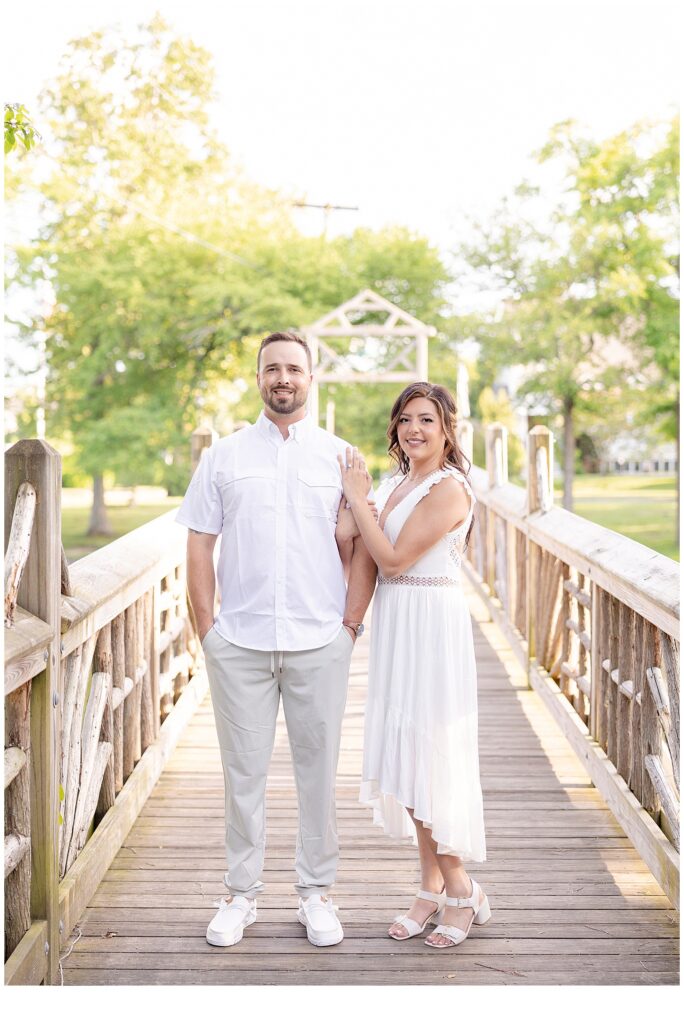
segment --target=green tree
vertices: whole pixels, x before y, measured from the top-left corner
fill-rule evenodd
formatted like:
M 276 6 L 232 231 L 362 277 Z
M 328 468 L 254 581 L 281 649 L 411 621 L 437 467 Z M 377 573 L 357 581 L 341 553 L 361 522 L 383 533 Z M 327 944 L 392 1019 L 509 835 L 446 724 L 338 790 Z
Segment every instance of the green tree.
M 437 253 L 426 241 L 402 229 L 364 233 L 328 242 L 302 237 L 293 226 L 286 200 L 245 180 L 209 127 L 208 110 L 214 89 L 210 56 L 187 40 L 178 40 L 158 17 L 131 40 L 104 30 L 72 42 L 58 77 L 42 98 L 56 149 L 52 174 L 39 184 L 43 198 L 43 227 L 38 238 L 19 250 L 21 284 L 49 281 L 55 296 L 48 312 L 25 327 L 27 341 L 44 331 L 48 356 L 48 434 L 73 446 L 73 465 L 92 474 L 95 497 L 89 531 L 107 532 L 103 483 L 106 474 L 128 482 L 152 482 L 180 489 L 187 481 L 190 432 L 205 414 L 221 429 L 235 419 L 252 418 L 259 404 L 253 384 L 258 339 L 270 330 L 303 326 L 369 285 L 431 323 L 439 320 L 447 274 Z M 369 393 L 349 411 L 355 439 L 362 421 L 376 444 L 382 445 L 387 404 Z
M 235 404 L 235 417 L 253 420 L 260 407 L 260 399 L 252 384 L 259 336 L 277 326 L 297 329 L 310 324 L 368 286 L 415 316 L 438 328 L 438 336 L 430 340 L 430 373 L 453 385 L 456 371 L 455 356 L 446 342 L 445 289 L 450 277 L 437 250 L 424 239 L 404 228 L 397 227 L 375 232 L 363 229 L 328 241 L 303 237 L 293 230 L 267 239 L 253 254 L 264 269 L 263 284 L 255 314 L 253 338 L 245 341 L 245 380 L 250 386 Z M 385 432 L 390 409 L 400 387 L 395 383 L 378 383 L 322 385 L 320 395 L 321 411 L 330 397 L 336 404 L 336 432 L 363 448 L 375 470 L 387 468 Z M 325 339 L 340 352 L 347 352 L 348 339 Z M 378 353 L 379 362 L 388 361 L 393 351 L 389 344 Z
M 105 471 L 131 472 L 158 463 L 159 447 L 172 451 L 187 427 L 193 409 L 214 378 L 232 371 L 242 313 L 253 304 L 258 283 L 247 255 L 252 234 L 266 218 L 277 222 L 278 210 L 273 198 L 243 179 L 209 129 L 207 109 L 212 96 L 213 74 L 208 55 L 190 42 L 176 39 L 158 17 L 131 42 L 103 31 L 71 43 L 59 76 L 42 97 L 57 152 L 50 178 L 40 185 L 43 201 L 43 228 L 37 240 L 20 250 L 21 283 L 51 282 L 55 300 L 46 316 L 35 318 L 25 333 L 30 340 L 38 329 L 45 331 L 49 369 L 47 387 L 49 433 L 73 440 L 80 466 L 92 473 L 95 497 L 89 532 L 107 532 L 103 480 Z
M 565 189 L 551 216 L 539 208 L 540 189 L 523 185 L 512 198 L 504 202 L 490 224 L 479 226 L 477 241 L 461 250 L 483 286 L 498 293 L 497 308 L 470 325 L 494 366 L 525 364 L 528 373 L 521 390 L 561 416 L 565 508 L 571 508 L 576 434 L 584 418 L 599 414 L 619 398 L 623 416 L 627 405 L 643 409 L 654 386 L 664 398 L 657 409 L 651 404 L 652 414 L 659 416 L 664 429 L 671 430 L 678 398 L 677 382 L 676 273 L 678 266 L 675 217 L 678 167 L 676 157 L 677 121 L 665 133 L 640 124 L 600 143 L 584 138 L 571 122 L 557 126 L 539 156 L 540 163 L 553 160 L 564 169 Z

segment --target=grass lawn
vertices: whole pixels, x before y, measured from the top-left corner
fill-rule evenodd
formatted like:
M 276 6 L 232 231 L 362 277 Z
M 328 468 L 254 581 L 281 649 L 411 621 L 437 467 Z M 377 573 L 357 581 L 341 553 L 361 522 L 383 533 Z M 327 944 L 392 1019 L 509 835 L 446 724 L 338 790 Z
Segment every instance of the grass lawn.
M 113 533 L 111 536 L 86 537 L 89 515 L 89 507 L 62 507 L 62 539 L 68 561 L 71 563 L 179 505 L 182 497 L 166 498 L 162 503 L 144 504 L 129 508 L 120 506 L 108 507 L 108 516 Z
M 574 488 L 574 510 L 576 514 L 621 533 L 674 559 L 679 561 L 679 550 L 676 539 L 676 477 L 650 477 L 614 475 L 608 476 L 588 475 L 576 477 Z M 561 492 L 558 486 L 556 492 L 556 502 L 560 504 Z

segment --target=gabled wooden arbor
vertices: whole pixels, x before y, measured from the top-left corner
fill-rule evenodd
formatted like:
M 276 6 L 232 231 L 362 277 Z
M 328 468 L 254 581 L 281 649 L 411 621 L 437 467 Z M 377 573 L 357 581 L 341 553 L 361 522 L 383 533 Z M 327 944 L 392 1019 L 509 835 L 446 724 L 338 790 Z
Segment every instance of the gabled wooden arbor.
M 320 383 L 390 382 L 409 382 L 428 379 L 428 338 L 436 334 L 435 327 L 424 323 L 372 290 L 365 289 L 303 330 L 312 351 L 314 363 L 314 379 L 309 398 L 309 409 L 316 423 L 319 418 L 319 403 L 318 388 Z M 347 351 L 340 351 L 331 344 L 335 340 L 348 340 Z

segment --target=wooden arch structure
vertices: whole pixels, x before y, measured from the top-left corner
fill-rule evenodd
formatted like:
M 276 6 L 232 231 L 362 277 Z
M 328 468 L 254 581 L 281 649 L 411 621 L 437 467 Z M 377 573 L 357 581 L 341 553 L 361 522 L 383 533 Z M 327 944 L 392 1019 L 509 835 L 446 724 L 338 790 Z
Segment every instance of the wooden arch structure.
M 424 323 L 372 290 L 365 289 L 302 330 L 312 350 L 314 366 L 314 380 L 310 391 L 309 408 L 315 422 L 319 422 L 319 387 L 320 383 L 407 382 L 428 379 L 428 339 L 436 334 L 436 327 Z

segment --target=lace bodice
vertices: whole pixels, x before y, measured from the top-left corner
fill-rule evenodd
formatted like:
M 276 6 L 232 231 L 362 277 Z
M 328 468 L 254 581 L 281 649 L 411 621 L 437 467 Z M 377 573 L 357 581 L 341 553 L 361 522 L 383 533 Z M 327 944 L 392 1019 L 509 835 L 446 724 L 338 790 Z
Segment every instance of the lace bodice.
M 475 499 L 470 483 L 464 475 L 453 467 L 447 467 L 430 475 L 400 501 L 387 515 L 383 529 L 390 542 L 395 544 L 403 526 L 421 499 L 426 496 L 433 485 L 450 475 L 463 484 L 470 498 L 470 507 L 467 517 L 457 529 L 450 531 L 403 573 L 401 577 L 437 578 L 448 581 L 458 579 L 464 543 L 474 512 Z M 405 478 L 404 474 L 398 473 L 380 485 L 375 498 L 380 517 L 392 492 Z

